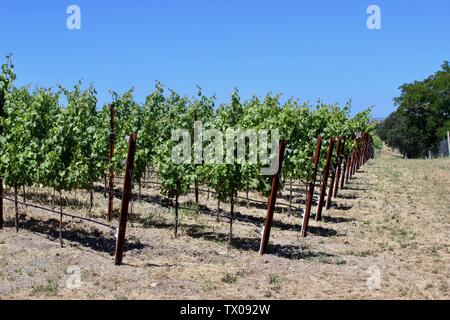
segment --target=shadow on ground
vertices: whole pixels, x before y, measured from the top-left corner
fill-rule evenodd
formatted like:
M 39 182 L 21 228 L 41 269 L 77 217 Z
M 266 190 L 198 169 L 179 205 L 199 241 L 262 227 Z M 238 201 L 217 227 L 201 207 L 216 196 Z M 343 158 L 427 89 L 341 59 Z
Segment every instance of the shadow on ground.
M 84 247 L 86 247 L 98 252 L 107 253 L 111 255 L 115 254 L 116 241 L 114 237 L 108 234 L 103 233 L 96 229 L 91 231 L 75 226 L 73 222 L 64 222 L 63 227 L 62 238 L 64 242 L 76 243 Z M 45 235 L 53 241 L 59 241 L 59 221 L 55 219 L 51 219 L 44 221 L 28 217 L 25 219 L 21 219 L 19 226 L 19 230 L 24 229 L 38 234 Z M 135 250 L 142 250 L 147 246 L 136 240 L 127 239 L 124 247 L 124 251 Z M 5 226 L 13 228 L 15 223 L 12 219 L 5 222 Z
M 300 247 L 293 245 L 270 244 L 267 250 L 267 254 L 274 255 L 283 258 L 295 260 L 316 258 L 321 257 L 333 257 L 332 254 L 321 252 L 314 252 L 307 250 L 305 250 Z M 193 238 L 199 238 L 210 241 L 221 243 L 228 243 L 228 235 L 221 233 L 205 232 L 195 227 L 186 229 L 187 234 Z M 231 247 L 239 250 L 259 252 L 260 244 L 260 239 L 256 238 L 240 237 L 233 237 L 231 243 Z
M 345 223 L 355 221 L 355 219 L 353 218 L 338 217 L 328 216 L 323 216 L 322 218 L 324 222 L 329 223 Z

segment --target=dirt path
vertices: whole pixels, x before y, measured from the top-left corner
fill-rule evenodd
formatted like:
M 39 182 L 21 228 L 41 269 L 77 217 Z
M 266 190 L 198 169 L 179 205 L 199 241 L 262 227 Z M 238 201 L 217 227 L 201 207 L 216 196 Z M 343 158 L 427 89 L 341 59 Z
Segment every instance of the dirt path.
M 259 236 L 253 225 L 236 224 L 233 249 L 227 250 L 228 222 L 215 223 L 215 218 L 182 211 L 181 236 L 175 240 L 172 236 L 172 213 L 156 205 L 136 206 L 135 210 L 145 212 L 130 225 L 128 236 L 129 244 L 124 260 L 128 265 L 115 268 L 111 254 L 114 247 L 114 241 L 106 230 L 99 230 L 74 221 L 66 225 L 65 248 L 61 249 L 57 237 L 57 217 L 28 210 L 26 221 L 17 235 L 12 227 L 13 206 L 6 204 L 7 229 L 0 231 L 0 299 L 22 298 L 73 299 L 83 298 L 94 299 L 222 299 L 294 299 L 341 298 L 450 299 L 450 196 L 450 160 L 423 161 L 417 160 L 403 160 L 385 150 L 379 159 L 370 161 L 356 176 L 336 200 L 335 208 L 325 213 L 324 221 L 318 223 L 311 221 L 310 235 L 305 240 L 299 237 L 300 217 L 277 213 L 272 233 L 270 254 L 262 257 L 258 255 Z M 249 216 L 264 217 L 264 208 L 253 207 L 249 209 L 242 207 L 238 211 Z M 80 270 L 81 286 L 77 287 L 76 271 Z M 208 205 L 214 206 L 215 201 L 211 199 Z

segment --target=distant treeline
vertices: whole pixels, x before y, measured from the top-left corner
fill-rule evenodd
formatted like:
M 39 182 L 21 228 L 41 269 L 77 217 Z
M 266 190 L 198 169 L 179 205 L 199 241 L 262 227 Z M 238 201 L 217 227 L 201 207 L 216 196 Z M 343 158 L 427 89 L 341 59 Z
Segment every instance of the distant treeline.
M 445 61 L 441 67 L 441 69 L 423 81 L 418 81 L 400 86 L 401 96 L 394 99 L 397 110 L 391 114 L 388 118 L 377 126 L 377 132 L 381 139 L 389 146 L 401 150 L 399 151 L 411 158 L 415 158 L 426 156 L 429 151 L 436 152 L 438 141 L 445 137 L 450 128 L 450 69 L 449 62 Z

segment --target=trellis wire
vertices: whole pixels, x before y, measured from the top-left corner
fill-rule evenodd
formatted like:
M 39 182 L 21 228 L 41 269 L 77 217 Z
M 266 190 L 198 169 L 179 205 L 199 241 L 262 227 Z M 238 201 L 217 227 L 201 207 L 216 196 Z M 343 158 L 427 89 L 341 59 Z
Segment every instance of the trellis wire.
M 99 221 L 94 220 L 90 218 L 75 215 L 59 211 L 41 206 L 28 202 L 24 202 L 17 200 L 18 204 L 44 211 L 60 215 L 62 214 L 64 216 L 82 220 L 109 228 L 115 231 L 116 227 L 107 224 Z M 17 201 L 14 199 L 12 199 L 5 196 L 0 196 L 0 198 L 4 199 L 11 202 L 15 203 Z

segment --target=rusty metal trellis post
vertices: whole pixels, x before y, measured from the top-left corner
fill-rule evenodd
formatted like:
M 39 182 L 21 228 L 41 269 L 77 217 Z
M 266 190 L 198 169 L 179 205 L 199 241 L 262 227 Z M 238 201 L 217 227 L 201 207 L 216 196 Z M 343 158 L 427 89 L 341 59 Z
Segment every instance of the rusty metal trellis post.
M 359 170 L 363 164 L 363 148 L 364 142 L 365 141 L 361 140 L 361 143 L 359 147 L 359 158 L 357 170 Z
M 365 146 L 365 162 L 366 164 L 369 159 L 369 151 L 370 137 L 369 133 L 366 133 Z
M 15 216 L 15 225 L 16 233 L 18 233 L 19 229 L 19 220 L 20 218 L 18 206 L 18 188 L 17 183 L 16 181 L 14 188 L 14 198 Z
M 321 188 L 319 197 L 318 208 L 315 220 L 317 221 L 321 220 L 322 216 L 322 212 L 324 204 L 324 200 L 326 189 L 328 184 L 329 172 L 331 163 L 331 159 L 333 152 L 334 148 L 335 140 L 334 138 L 330 138 L 329 145 L 327 153 L 326 162 L 323 172 L 323 175 L 321 184 Z
M 121 265 L 122 263 L 124 247 L 125 240 L 126 226 L 128 218 L 128 211 L 131 194 L 132 180 L 132 172 L 134 165 L 135 151 L 136 147 L 137 135 L 138 134 L 134 133 L 130 135 L 129 140 L 128 151 L 126 163 L 126 169 L 124 183 L 122 193 L 121 212 L 120 210 L 119 224 L 116 247 L 115 260 L 115 265 Z
M 356 174 L 357 173 L 359 169 L 360 153 L 360 146 L 358 146 L 356 150 L 355 164 L 353 174 L 352 176 Z
M 363 135 L 362 152 L 361 161 L 361 165 L 364 165 L 366 163 L 366 159 L 367 143 L 367 135 L 365 132 Z
M 448 146 L 449 156 L 450 158 L 450 131 L 447 131 L 447 142 Z
M 272 181 L 272 187 L 270 195 L 268 201 L 268 206 L 265 224 L 261 240 L 260 249 L 260 255 L 262 255 L 266 252 L 269 242 L 270 234 L 276 201 L 278 192 L 280 176 L 282 169 L 283 162 L 286 145 L 286 141 L 282 140 L 279 142 L 278 153 L 278 168 L 277 173 L 273 176 Z
M 348 162 L 349 160 L 349 156 L 346 154 L 344 157 L 344 161 L 343 165 L 342 174 L 340 185 L 340 186 L 341 191 L 344 187 L 345 179 L 347 171 Z
M 348 174 L 346 180 L 347 185 L 348 183 L 350 178 L 352 177 L 353 173 L 354 165 L 355 161 L 355 157 L 356 151 L 352 151 L 350 162 L 350 166 Z
M 363 151 L 364 141 L 362 140 L 360 141 L 359 150 L 358 148 L 359 152 L 358 162 L 357 171 L 358 171 L 363 164 Z
M 62 190 L 59 190 L 60 209 L 60 213 L 59 228 L 59 239 L 61 248 L 65 247 L 64 246 L 63 241 L 63 205 L 62 194 Z
M 357 144 L 357 153 L 356 164 L 354 172 L 355 175 L 359 170 L 361 165 L 362 144 L 361 143 L 361 138 L 359 138 Z
M 350 173 L 350 178 L 352 178 L 355 173 L 356 164 L 357 160 L 357 147 L 356 147 L 353 153 L 353 157 L 351 170 Z
M 113 159 L 114 155 L 115 133 L 115 107 L 112 103 L 110 106 L 110 127 L 111 133 L 110 131 L 109 148 L 109 185 L 108 214 L 108 221 L 112 222 L 113 205 L 113 201 L 114 193 L 113 195 L 114 187 L 114 172 Z
M 336 149 L 336 159 L 337 159 L 336 163 L 333 163 L 334 169 L 331 173 L 331 177 L 330 182 L 328 189 L 328 191 L 326 203 L 326 208 L 327 210 L 331 208 L 331 200 L 333 195 L 335 182 L 336 178 L 337 177 L 340 163 L 340 158 L 342 142 L 342 137 L 340 137 L 337 144 Z
M 0 176 L 0 229 L 3 229 L 4 220 L 3 217 L 3 181 Z M 0 101 L 0 118 L 4 117 L 3 116 L 3 111 L 4 105 L 3 107 L 3 102 Z M 0 136 L 3 132 L 3 129 L 0 124 Z
M 361 148 L 359 144 L 358 145 L 356 151 L 356 158 L 354 170 L 353 174 L 356 174 L 358 172 L 360 165 L 361 154 L 360 149 L 361 151 L 360 147 Z
M 356 159 L 353 175 L 357 173 L 359 169 L 360 161 L 360 146 L 357 147 L 356 155 Z
M 370 159 L 370 137 L 369 133 L 366 133 L 366 141 L 365 154 L 366 160 L 365 158 L 365 163 L 367 163 Z
M 352 160 L 353 158 L 353 153 L 352 150 L 348 156 L 347 166 L 345 180 L 345 184 L 348 184 L 349 180 L 350 173 Z
M 314 167 L 312 176 L 310 178 L 307 198 L 305 212 L 303 218 L 302 226 L 301 231 L 301 236 L 306 238 L 307 234 L 309 220 L 314 194 L 314 190 L 316 179 L 317 174 L 321 148 L 322 144 L 322 137 L 318 136 L 315 149 L 315 152 L 313 156 L 313 163 Z
M 0 178 L 0 230 L 3 229 L 3 225 L 4 221 L 3 216 L 3 182 Z
M 337 166 L 336 181 L 334 189 L 333 197 L 336 198 L 340 184 L 341 180 L 341 171 L 345 169 L 345 168 L 346 167 L 342 168 L 343 164 L 343 159 L 342 152 L 341 152 L 340 153 L 338 156 L 338 160 L 339 162 Z M 340 151 L 341 151 L 346 148 L 345 147 L 345 144 L 346 140 L 345 136 L 341 138 L 341 146 Z

